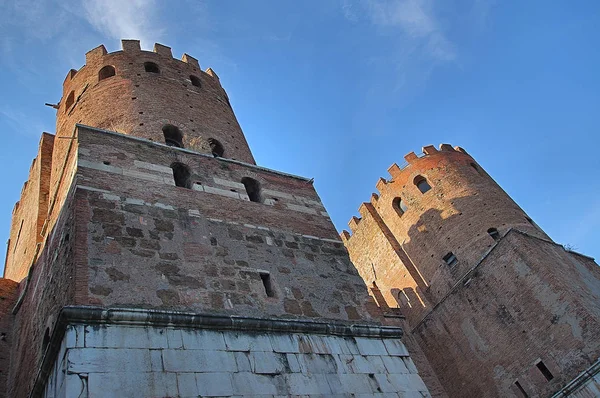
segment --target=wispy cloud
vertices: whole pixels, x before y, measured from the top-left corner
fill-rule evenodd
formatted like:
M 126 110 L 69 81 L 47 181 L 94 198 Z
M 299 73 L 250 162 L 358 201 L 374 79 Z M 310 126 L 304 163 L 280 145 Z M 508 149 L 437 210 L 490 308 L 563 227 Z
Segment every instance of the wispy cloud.
M 354 22 L 358 19 L 358 15 L 364 15 L 374 26 L 384 29 L 392 29 L 404 46 L 417 48 L 426 55 L 437 61 L 454 61 L 457 57 L 455 45 L 447 38 L 435 14 L 434 4 L 432 0 L 366 0 L 352 4 L 348 0 L 344 0 L 342 4 L 342 12 L 347 19 Z M 357 3 L 362 10 L 356 10 Z
M 159 40 L 165 31 L 156 27 L 161 25 L 156 23 L 155 18 L 156 4 L 155 0 L 87 0 L 82 3 L 85 13 L 85 19 L 97 30 L 108 37 L 115 39 L 130 38 L 135 38 L 141 40 L 142 44 L 146 46 L 150 46 L 155 42 Z

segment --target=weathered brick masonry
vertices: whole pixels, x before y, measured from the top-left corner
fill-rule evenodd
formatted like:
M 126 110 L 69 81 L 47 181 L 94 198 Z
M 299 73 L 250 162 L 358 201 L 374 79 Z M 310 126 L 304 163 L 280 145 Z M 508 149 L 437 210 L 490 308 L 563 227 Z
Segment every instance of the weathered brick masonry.
M 44 134 L 19 204 L 15 205 L 2 289 L 0 329 L 8 338 L 0 346 L 0 358 L 10 357 L 10 366 L 0 365 L 9 397 L 42 396 L 57 397 L 110 395 L 107 389 L 146 396 L 187 396 L 294 395 L 331 396 L 349 394 L 407 396 L 431 396 L 401 340 L 403 320 L 374 301 L 349 257 L 310 180 L 257 166 L 218 78 L 212 70 L 201 72 L 197 60 L 185 54 L 181 62 L 172 58 L 170 48 L 157 44 L 153 52 L 141 51 L 138 41 L 125 40 L 122 51 L 108 54 L 102 45 L 86 54 L 86 66 L 68 73 L 57 112 L 57 136 Z M 406 340 L 434 396 L 446 396 L 413 336 Z M 182 336 L 188 342 L 178 346 L 172 336 Z M 217 380 L 221 388 L 209 389 L 208 380 Z
M 354 217 L 348 222 L 353 234 L 343 230 L 341 235 L 353 262 L 381 306 L 400 307 L 409 324 L 408 331 L 416 339 L 448 394 L 455 397 L 508 396 L 546 396 L 559 390 L 582 372 L 594 365 L 600 355 L 600 269 L 593 259 L 566 250 L 552 241 L 463 149 L 443 144 L 439 150 L 431 146 L 425 147 L 421 156 L 409 152 L 402 168 L 395 164 L 390 167 L 391 180 L 380 179 L 370 202 L 362 204 L 359 209 L 361 217 Z

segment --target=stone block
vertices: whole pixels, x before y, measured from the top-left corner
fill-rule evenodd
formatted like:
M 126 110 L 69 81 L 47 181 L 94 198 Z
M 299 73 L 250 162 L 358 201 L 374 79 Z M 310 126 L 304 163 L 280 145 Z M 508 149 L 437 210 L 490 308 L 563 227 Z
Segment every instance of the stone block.
M 173 397 L 178 395 L 177 380 L 175 373 L 135 372 L 112 372 L 110 373 L 90 373 L 88 376 L 88 382 L 89 398 L 110 397 Z
M 388 355 L 387 350 L 382 340 L 373 338 L 356 337 L 355 339 L 360 355 L 375 355 L 384 356 Z
M 171 372 L 220 372 L 224 371 L 237 372 L 237 365 L 233 353 L 224 351 L 194 350 L 175 350 L 167 349 L 163 351 L 163 364 L 166 371 Z
M 328 382 L 326 376 L 322 374 L 313 374 L 293 373 L 284 375 L 288 390 L 290 395 L 330 395 L 332 392 Z
M 388 373 L 393 374 L 406 374 L 411 373 L 406 366 L 405 363 L 401 357 L 393 357 L 382 357 L 382 360 Z
M 416 374 L 391 374 L 387 376 L 387 380 L 395 387 L 397 392 L 417 391 L 421 391 L 426 392 L 427 388 L 420 377 Z
M 250 352 L 249 357 L 251 365 L 252 371 L 257 374 L 279 374 L 284 373 L 287 362 L 285 355 L 277 353 L 260 351 L 258 352 Z
M 230 373 L 197 373 L 196 376 L 197 387 L 199 394 L 203 397 L 224 396 L 228 396 L 232 395 L 234 390 L 233 387 L 232 377 Z
M 270 334 L 269 337 L 273 351 L 281 353 L 298 353 L 300 352 L 298 344 L 298 335 L 280 334 Z M 270 237 L 267 237 L 267 244 L 269 241 Z
M 234 394 L 244 396 L 253 395 L 272 395 L 285 393 L 285 391 L 278 391 L 277 385 L 282 385 L 283 380 L 283 376 L 274 376 L 258 375 L 248 372 L 239 372 L 232 375 Z
M 339 378 L 342 385 L 344 389 L 343 393 L 358 394 L 367 394 L 377 392 L 377 387 L 375 381 L 365 374 L 339 374 Z
M 399 356 L 408 357 L 409 355 L 408 351 L 403 343 L 398 339 L 384 339 L 383 342 L 386 348 L 389 355 L 394 356 Z
M 252 334 L 229 332 L 231 333 L 224 333 L 226 348 L 231 351 L 263 351 L 272 352 L 273 350 L 269 338 L 266 334 Z
M 162 358 L 162 351 L 159 349 L 151 349 L 150 351 L 151 367 L 151 371 L 156 372 L 161 372 L 165 369 L 163 369 Z
M 225 341 L 223 336 L 223 332 L 208 330 L 194 330 L 186 329 L 181 331 L 183 346 L 187 349 L 218 350 L 226 350 Z
M 177 380 L 178 390 L 179 396 L 184 397 L 198 397 L 199 395 L 196 378 L 196 373 L 177 373 Z
M 134 327 L 110 326 L 98 328 L 86 325 L 85 330 L 86 333 L 85 342 L 86 347 L 128 348 L 168 348 L 166 329 L 149 327 Z
M 64 338 L 65 344 L 65 348 L 84 347 L 85 336 L 84 331 L 84 325 L 69 325 L 66 330 Z
M 303 373 L 319 374 L 336 373 L 338 372 L 338 367 L 334 358 L 332 354 L 297 354 L 296 357 Z
M 148 349 L 105 348 L 76 348 L 68 350 L 68 364 L 67 371 L 74 373 L 111 372 L 117 369 L 122 372 L 133 372 L 150 371 L 151 362 L 150 359 L 150 353 Z
M 234 358 L 235 358 L 239 373 L 240 372 L 250 372 L 252 371 L 252 367 L 249 359 L 250 353 L 244 352 L 234 352 Z
M 183 345 L 182 332 L 180 329 L 168 328 L 166 330 L 168 348 L 175 349 L 180 349 L 184 347 Z
M 403 357 L 402 359 L 407 368 L 410 373 L 418 373 L 418 371 L 413 361 L 410 357 Z

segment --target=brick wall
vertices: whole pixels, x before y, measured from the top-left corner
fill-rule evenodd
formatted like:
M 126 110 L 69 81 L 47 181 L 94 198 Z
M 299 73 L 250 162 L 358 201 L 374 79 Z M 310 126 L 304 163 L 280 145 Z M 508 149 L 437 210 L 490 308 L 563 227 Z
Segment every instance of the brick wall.
M 449 394 L 455 396 L 519 395 L 513 383 L 517 380 L 530 396 L 547 396 L 559 389 L 600 357 L 600 268 L 591 259 L 567 252 L 561 246 L 513 230 L 503 239 L 475 270 L 420 323 L 415 327 L 413 332 Z M 555 378 L 548 382 L 535 365 L 537 360 L 542 360 Z
M 57 114 L 57 137 L 72 137 L 76 123 L 79 123 L 165 143 L 162 129 L 167 123 L 176 126 L 182 132 L 184 146 L 198 152 L 211 153 L 208 138 L 219 140 L 225 149 L 223 156 L 254 164 L 254 160 L 244 136 L 218 78 L 212 70 L 202 71 L 197 60 L 187 55 L 180 61 L 172 57 L 170 48 L 157 44 L 153 52 L 139 50 L 139 41 L 127 40 L 123 42 L 123 51 L 108 53 L 102 45 L 86 53 L 86 64 L 77 71 L 73 70 L 68 74 L 63 85 L 63 94 Z M 57 140 L 53 161 L 52 187 L 56 188 L 70 139 Z M 99 80 L 99 71 L 107 64 L 115 68 L 115 76 Z M 144 62 L 153 62 L 159 67 L 160 73 L 145 72 Z M 191 84 L 190 76 L 194 76 L 200 80 L 200 87 Z M 74 100 L 70 105 L 67 99 L 72 92 Z
M 138 140 L 81 127 L 79 131 L 79 170 L 77 175 L 78 195 L 83 202 L 80 219 L 88 218 L 86 260 L 89 264 L 88 303 L 106 306 L 137 306 L 237 313 L 370 321 L 374 310 L 365 285 L 352 265 L 340 240 L 311 183 L 306 179 Z M 168 166 L 175 161 L 185 164 L 191 169 L 191 189 L 173 186 L 173 170 Z M 248 175 L 261 183 L 262 203 L 250 202 L 241 181 Z M 263 278 L 268 274 L 271 293 L 267 294 Z
M 22 190 L 20 200 L 16 204 L 13 211 L 9 241 L 7 249 L 4 277 L 17 281 L 20 281 L 27 276 L 28 271 L 36 252 L 36 245 L 42 241 L 42 229 L 47 217 L 51 160 L 54 140 L 54 136 L 44 133 L 40 141 L 38 153 L 31 166 L 28 179 Z
M 74 302 L 74 297 L 76 274 L 74 259 L 75 242 L 85 242 L 85 237 L 77 236 L 75 227 L 74 190 L 70 190 L 55 227 L 48 233 L 44 247 L 33 265 L 28 277 L 20 283 L 21 298 L 17 305 L 18 309 L 13 321 L 13 339 L 10 369 L 7 385 L 7 397 L 26 397 L 31 390 L 45 351 L 44 335 L 52 335 L 58 313 L 63 306 Z
M 12 311 L 18 296 L 18 283 L 8 279 L 0 278 L 0 398 L 7 397 L 6 390 L 10 361 L 10 355 L 13 338 L 13 327 L 14 318 Z

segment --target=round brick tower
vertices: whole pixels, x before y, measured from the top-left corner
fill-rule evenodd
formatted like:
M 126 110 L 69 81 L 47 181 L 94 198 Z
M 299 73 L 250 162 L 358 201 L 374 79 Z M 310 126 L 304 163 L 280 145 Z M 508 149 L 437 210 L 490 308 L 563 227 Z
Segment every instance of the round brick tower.
M 432 146 L 424 147 L 422 157 L 412 152 L 405 156 L 407 163 L 401 168 L 395 163 L 388 169 L 392 180 L 380 179 L 377 185 L 380 195 L 373 194 L 371 202 L 363 204 L 360 210 L 362 218 L 354 218 L 349 222 L 353 233 L 352 238 L 346 231 L 342 235 L 352 255 L 353 251 L 349 245 L 358 243 L 349 241 L 362 234 L 361 240 L 370 234 L 363 227 L 365 215 L 375 219 L 386 236 L 394 245 L 408 271 L 404 276 L 415 281 L 414 288 L 422 299 L 435 303 L 449 291 L 456 281 L 478 262 L 510 228 L 517 228 L 524 232 L 549 240 L 547 236 L 465 150 L 442 143 L 439 150 Z M 387 278 L 396 286 L 411 286 L 407 281 L 397 281 L 398 275 L 390 269 Z M 374 268 L 387 266 L 384 264 L 373 264 Z M 373 258 L 379 257 L 379 253 L 372 253 Z
M 254 164 L 254 159 L 229 102 L 227 94 L 220 84 L 218 76 L 210 69 L 205 72 L 201 70 L 198 61 L 185 53 L 181 61 L 173 58 L 169 47 L 155 43 L 153 52 L 141 50 L 138 40 L 122 40 L 122 51 L 108 53 L 102 45 L 86 53 L 86 64 L 78 70 L 70 70 L 63 84 L 63 95 L 57 110 L 57 137 L 71 136 L 77 123 L 139 137 L 158 142 Z

